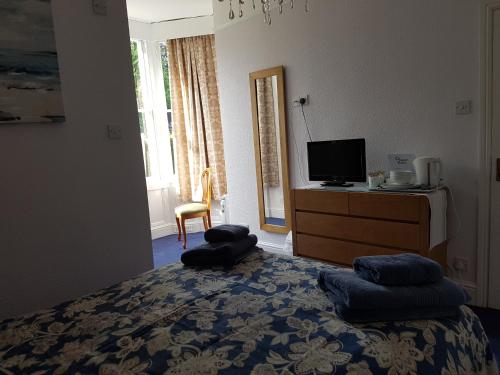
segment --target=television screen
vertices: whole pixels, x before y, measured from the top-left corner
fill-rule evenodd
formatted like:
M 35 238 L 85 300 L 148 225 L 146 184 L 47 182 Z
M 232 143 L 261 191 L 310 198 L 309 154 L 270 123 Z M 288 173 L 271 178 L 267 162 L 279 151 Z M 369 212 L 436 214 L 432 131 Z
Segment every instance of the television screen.
M 308 142 L 309 181 L 313 181 L 350 182 L 366 182 L 366 166 L 365 139 L 351 139 L 349 140 L 337 140 L 317 142 Z

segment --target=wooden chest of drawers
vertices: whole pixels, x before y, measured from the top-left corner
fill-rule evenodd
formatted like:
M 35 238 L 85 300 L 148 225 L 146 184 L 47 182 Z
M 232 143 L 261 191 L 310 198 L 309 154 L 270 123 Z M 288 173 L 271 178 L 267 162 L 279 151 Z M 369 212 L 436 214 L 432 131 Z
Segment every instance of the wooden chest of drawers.
M 430 222 L 430 211 L 428 199 L 425 195 L 342 191 L 299 189 L 291 191 L 294 255 L 312 258 L 342 265 L 350 266 L 353 259 L 360 256 L 394 254 L 405 252 L 413 252 L 436 260 L 444 266 L 446 262 L 446 243 L 444 242 L 433 249 L 429 249 Z

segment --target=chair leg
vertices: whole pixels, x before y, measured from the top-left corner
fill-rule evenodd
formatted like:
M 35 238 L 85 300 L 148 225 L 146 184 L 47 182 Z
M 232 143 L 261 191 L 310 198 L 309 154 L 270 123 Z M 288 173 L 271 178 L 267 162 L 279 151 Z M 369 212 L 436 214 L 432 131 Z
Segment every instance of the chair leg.
M 212 226 L 211 219 L 211 215 L 210 211 L 207 211 L 207 213 L 208 227 L 211 228 Z
M 185 220 L 182 216 L 181 219 L 181 226 L 183 234 L 183 240 L 184 238 L 183 244 L 183 248 L 186 249 L 187 243 L 187 235 L 185 225 Z
M 181 227 L 180 222 L 178 217 L 176 217 L 176 221 L 178 230 L 178 241 L 181 241 Z
M 205 230 L 206 232 L 209 228 L 208 227 L 208 221 L 206 216 L 203 217 L 203 222 Z

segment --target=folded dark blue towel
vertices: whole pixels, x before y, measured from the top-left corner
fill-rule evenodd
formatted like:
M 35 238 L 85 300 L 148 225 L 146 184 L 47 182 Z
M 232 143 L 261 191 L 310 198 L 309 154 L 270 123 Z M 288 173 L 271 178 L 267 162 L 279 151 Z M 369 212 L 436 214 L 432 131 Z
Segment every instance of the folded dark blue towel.
M 207 242 L 215 243 L 220 242 L 228 242 L 237 241 L 246 238 L 249 234 L 249 230 L 246 226 L 223 224 L 225 225 L 220 225 L 207 230 L 205 233 L 204 237 Z
M 364 279 L 378 284 L 387 285 L 415 285 L 439 282 L 443 277 L 443 270 L 439 263 L 432 260 L 413 253 L 405 253 L 403 254 L 388 256 L 368 256 L 356 258 L 353 263 L 354 269 L 359 276 Z
M 344 305 L 338 303 L 334 305 L 338 317 L 343 320 L 353 323 L 365 323 L 372 322 L 395 321 L 417 320 L 421 320 L 445 318 L 457 318 L 461 313 L 460 307 L 456 306 L 420 307 L 401 309 L 357 309 L 350 309 Z
M 215 266 L 232 267 L 246 257 L 254 250 L 258 240 L 255 235 L 250 235 L 245 238 L 232 242 L 208 243 L 203 244 L 185 252 L 182 254 L 181 259 L 182 263 L 188 266 L 210 267 Z
M 340 270 L 324 271 L 320 272 L 318 280 L 318 284 L 324 291 L 328 291 L 330 299 L 336 303 L 340 303 L 351 309 L 395 309 L 421 307 L 428 307 L 459 306 L 468 302 L 469 298 L 464 289 L 447 279 L 442 279 L 439 283 L 425 284 L 417 286 L 386 286 L 375 284 L 360 278 L 356 273 L 349 271 L 338 269 Z

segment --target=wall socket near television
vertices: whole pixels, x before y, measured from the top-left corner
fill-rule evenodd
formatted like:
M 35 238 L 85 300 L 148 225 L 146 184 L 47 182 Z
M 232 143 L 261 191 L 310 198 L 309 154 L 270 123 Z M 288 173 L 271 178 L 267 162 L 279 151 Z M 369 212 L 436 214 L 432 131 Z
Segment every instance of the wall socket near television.
M 306 106 L 304 105 L 309 105 L 310 101 L 309 94 L 306 94 L 308 95 L 298 97 L 293 100 L 293 106 L 296 107 L 300 107 L 301 105 Z

